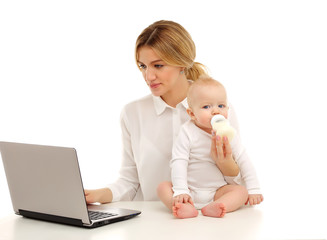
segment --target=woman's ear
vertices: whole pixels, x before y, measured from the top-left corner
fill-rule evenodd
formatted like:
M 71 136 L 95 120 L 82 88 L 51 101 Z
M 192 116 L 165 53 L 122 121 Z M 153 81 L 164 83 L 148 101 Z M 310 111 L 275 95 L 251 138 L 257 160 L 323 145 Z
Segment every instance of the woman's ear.
M 195 116 L 193 110 L 191 108 L 187 108 L 187 112 L 189 116 L 190 116 L 192 120 L 195 120 Z

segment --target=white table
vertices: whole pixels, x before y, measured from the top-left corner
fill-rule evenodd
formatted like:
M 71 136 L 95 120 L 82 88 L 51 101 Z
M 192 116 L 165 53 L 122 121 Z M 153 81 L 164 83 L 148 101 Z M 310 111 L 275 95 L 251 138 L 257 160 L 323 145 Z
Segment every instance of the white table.
M 197 218 L 187 219 L 175 219 L 160 202 L 119 202 L 97 206 L 100 208 L 117 207 L 137 209 L 142 211 L 141 215 L 129 220 L 108 225 L 93 229 L 87 229 L 65 225 L 34 220 L 12 214 L 0 220 L 0 240 L 25 239 L 41 240 L 50 239 L 60 240 L 67 239 L 77 239 L 81 240 L 92 239 L 112 239 L 116 240 L 125 239 L 153 239 L 157 240 L 164 239 L 238 239 L 236 240 L 255 239 L 325 239 L 327 235 L 326 226 L 326 222 L 319 212 L 315 211 L 306 211 L 301 214 L 297 206 L 293 208 L 288 207 L 289 211 L 281 210 L 273 203 L 265 202 L 257 207 L 245 207 L 235 212 L 226 214 L 224 218 L 220 219 L 205 217 L 200 214 Z M 318 221 L 319 218 L 324 221 Z

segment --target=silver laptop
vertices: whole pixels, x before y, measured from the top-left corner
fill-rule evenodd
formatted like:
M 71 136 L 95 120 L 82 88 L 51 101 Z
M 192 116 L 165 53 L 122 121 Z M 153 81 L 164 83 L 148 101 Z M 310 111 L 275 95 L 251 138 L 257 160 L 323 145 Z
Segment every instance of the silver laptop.
M 109 212 L 90 211 L 86 202 L 76 151 L 74 148 L 70 148 L 38 145 L 4 142 L 0 142 L 0 150 L 10 192 L 12 203 L 15 213 L 26 217 L 55 222 L 92 228 L 131 218 L 140 214 L 140 211 L 125 209 L 110 209 Z

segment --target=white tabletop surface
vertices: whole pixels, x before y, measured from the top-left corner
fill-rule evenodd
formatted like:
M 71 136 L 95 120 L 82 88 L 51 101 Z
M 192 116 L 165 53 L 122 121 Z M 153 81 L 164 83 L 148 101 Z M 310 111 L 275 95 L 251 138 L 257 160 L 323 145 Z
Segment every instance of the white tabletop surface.
M 12 214 L 0 219 L 0 240 L 22 239 L 26 240 L 31 239 L 35 240 L 42 239 L 86 239 L 113 239 L 117 240 L 132 239 L 233 239 L 326 239 L 327 234 L 325 221 L 318 221 L 324 219 L 322 215 L 324 211 L 312 211 L 314 207 L 310 209 L 303 205 L 303 209 L 299 209 L 296 204 L 287 211 L 280 205 L 280 210 L 273 202 L 267 202 L 255 207 L 244 207 L 235 212 L 226 214 L 225 218 L 219 219 L 215 218 L 205 217 L 200 214 L 197 218 L 187 219 L 176 219 L 167 210 L 161 202 L 119 202 L 99 206 L 99 208 L 117 207 L 137 209 L 142 211 L 141 215 L 129 220 L 108 225 L 93 229 L 89 229 L 29 219 Z

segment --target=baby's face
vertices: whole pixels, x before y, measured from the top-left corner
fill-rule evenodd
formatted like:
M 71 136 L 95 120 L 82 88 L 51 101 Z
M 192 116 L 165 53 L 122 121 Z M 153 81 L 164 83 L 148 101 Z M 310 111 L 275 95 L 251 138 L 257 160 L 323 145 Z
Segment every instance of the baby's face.
M 211 134 L 212 125 L 211 127 L 211 118 L 215 115 L 219 114 L 224 116 L 227 120 L 228 114 L 227 97 L 225 89 L 221 86 L 213 85 L 200 85 L 202 86 L 197 86 L 192 95 L 192 100 L 191 113 L 190 115 L 192 119 L 198 127 Z

